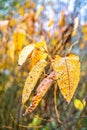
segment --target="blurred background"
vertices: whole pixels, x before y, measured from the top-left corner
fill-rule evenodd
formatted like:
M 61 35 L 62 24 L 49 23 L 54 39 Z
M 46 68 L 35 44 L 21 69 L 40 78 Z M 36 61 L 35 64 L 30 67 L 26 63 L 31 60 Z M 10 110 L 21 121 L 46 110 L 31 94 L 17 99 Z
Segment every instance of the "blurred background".
M 53 93 L 54 89 L 52 86 L 40 103 L 36 110 L 25 117 L 22 117 L 22 113 L 24 110 L 22 107 L 21 102 L 22 92 L 25 81 L 30 69 L 27 62 L 23 67 L 18 66 L 18 57 L 23 47 L 32 43 L 39 41 L 43 37 L 44 37 L 50 49 L 50 54 L 57 45 L 57 41 L 60 33 L 58 28 L 60 19 L 62 18 L 64 13 L 66 18 L 66 22 L 65 27 L 69 25 L 73 24 L 74 27 L 71 39 L 71 42 L 68 41 L 64 50 L 60 51 L 59 54 L 64 54 L 69 48 L 72 44 L 74 42 L 78 40 L 78 44 L 77 44 L 72 48 L 72 52 L 79 55 L 81 63 L 81 75 L 80 81 L 78 87 L 70 104 L 66 102 L 59 91 L 57 89 L 57 106 L 60 116 L 60 118 L 64 123 L 67 129 L 68 130 L 87 130 L 87 108 L 86 104 L 87 98 L 87 11 L 87 0 L 43 0 L 4 0 L 0 0 L 0 130 L 28 130 L 26 129 L 33 130 L 64 130 L 63 126 L 57 122 L 54 106 Z M 85 105 L 81 102 L 85 101 Z M 34 93 L 31 95 L 31 98 Z M 29 103 L 31 99 L 30 97 Z

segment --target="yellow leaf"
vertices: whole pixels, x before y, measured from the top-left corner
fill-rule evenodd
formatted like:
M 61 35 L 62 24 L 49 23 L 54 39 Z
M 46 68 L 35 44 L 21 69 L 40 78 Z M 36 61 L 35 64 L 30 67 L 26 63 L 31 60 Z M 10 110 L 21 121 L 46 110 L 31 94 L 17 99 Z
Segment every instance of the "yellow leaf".
M 54 23 L 54 19 L 51 19 L 48 24 L 48 27 L 51 27 Z
M 20 6 L 20 4 L 18 2 L 16 5 L 16 8 L 19 8 Z
M 26 1 L 24 6 L 25 8 L 25 9 L 30 7 L 31 6 L 29 1 Z
M 57 45 L 58 41 L 56 38 L 53 38 L 51 43 L 53 43 L 51 44 L 55 47 Z
M 23 91 L 22 96 L 22 102 L 23 104 L 27 101 L 29 97 L 37 82 L 40 77 L 40 76 L 42 73 L 47 64 L 48 63 L 44 60 L 43 60 L 41 61 L 40 61 L 33 67 L 29 73 L 29 75 L 26 80 Z
M 20 65 L 21 65 L 25 62 L 27 58 L 31 53 L 34 49 L 34 44 L 31 44 L 29 45 L 25 47 L 24 47 L 19 56 L 18 63 Z
M 13 41 L 9 41 L 8 43 L 7 50 L 7 54 L 12 61 L 13 63 L 14 61 L 14 55 L 15 49 Z
M 24 16 L 25 10 L 24 12 L 24 7 L 20 7 L 22 8 L 19 8 L 19 11 L 20 15 Z
M 46 42 L 44 38 L 45 37 L 41 37 L 42 40 L 41 41 L 36 43 L 35 46 L 36 49 L 39 49 L 43 51 L 47 51 L 47 47 Z
M 77 30 L 74 30 L 71 35 L 72 37 L 76 36 L 77 32 Z
M 59 87 L 60 90 L 62 94 L 68 103 L 70 102 L 78 85 L 78 83 L 80 79 L 80 66 L 79 57 L 74 54 L 69 54 L 69 55 L 65 57 L 61 57 L 60 55 L 57 55 L 54 61 L 54 64 L 53 64 L 55 72 L 56 77 Z
M 39 42 L 35 44 L 35 48 L 37 48 L 44 47 L 45 43 L 46 42 L 43 41 Z
M 45 60 L 47 57 L 47 53 L 44 52 L 44 51 L 36 49 L 35 48 L 33 52 L 32 52 L 30 65 L 29 66 L 31 69 L 38 61 L 42 60 Z
M 11 19 L 9 22 L 9 25 L 12 27 L 14 27 L 16 23 L 16 20 L 15 19 Z
M 84 41 L 87 41 L 87 33 L 85 33 L 83 37 Z
M 86 104 L 86 101 L 85 100 L 81 101 L 79 99 L 75 99 L 74 101 L 74 105 L 76 109 L 81 110 L 83 110 Z
M 44 9 L 44 7 L 42 5 L 37 11 L 35 15 L 35 18 L 36 20 Z
M 38 87 L 36 91 L 36 95 L 33 97 L 30 105 L 26 110 L 26 112 L 22 115 L 24 116 L 29 113 L 33 111 L 37 106 L 42 99 L 43 97 L 46 93 L 50 87 L 52 85 L 54 76 L 54 72 L 51 73 L 51 74 L 44 79 L 43 80 Z
M 84 34 L 87 33 L 87 25 L 86 24 L 82 27 L 82 31 Z
M 59 21 L 59 25 L 60 27 L 64 27 L 66 22 L 65 15 L 64 9 L 63 11 L 62 9 L 61 14 Z
M 24 30 L 22 29 L 16 29 L 14 32 L 14 37 L 15 49 L 19 51 L 21 50 L 26 37 L 26 34 Z

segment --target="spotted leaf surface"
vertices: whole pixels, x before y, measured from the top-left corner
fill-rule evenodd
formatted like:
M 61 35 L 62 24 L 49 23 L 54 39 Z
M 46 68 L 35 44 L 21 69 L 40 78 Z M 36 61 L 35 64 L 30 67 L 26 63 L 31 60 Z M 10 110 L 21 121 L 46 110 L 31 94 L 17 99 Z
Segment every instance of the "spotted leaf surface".
M 80 79 L 80 66 L 79 57 L 74 54 L 70 54 L 65 57 L 61 57 L 60 55 L 57 55 L 54 61 L 54 65 L 53 63 L 56 78 L 58 83 L 59 88 L 62 94 L 68 103 L 70 102 L 78 85 L 78 83 Z
M 29 97 L 37 82 L 44 69 L 47 64 L 48 63 L 44 60 L 40 61 L 31 69 L 31 70 L 28 77 L 27 77 L 24 87 L 22 95 L 22 102 L 23 104 L 27 101 Z
M 36 95 L 33 97 L 30 105 L 26 110 L 24 114 L 24 116 L 29 113 L 33 111 L 37 106 L 43 97 L 50 87 L 52 85 L 54 76 L 54 72 L 51 73 L 51 74 L 44 79 L 43 80 L 38 87 L 36 91 Z

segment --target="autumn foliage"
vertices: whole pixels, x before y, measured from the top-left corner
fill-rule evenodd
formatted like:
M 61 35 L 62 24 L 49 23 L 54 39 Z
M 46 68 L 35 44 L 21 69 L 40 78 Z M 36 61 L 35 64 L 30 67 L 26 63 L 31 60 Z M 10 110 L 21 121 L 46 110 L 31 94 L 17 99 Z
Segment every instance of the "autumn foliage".
M 68 19 L 71 15 L 66 16 L 65 10 L 60 11 L 60 15 L 56 23 L 53 16 L 47 22 L 47 28 L 45 29 L 44 25 L 45 21 L 40 17 L 44 15 L 45 7 L 46 6 L 42 5 L 37 9 L 37 4 L 33 3 L 34 2 L 25 1 L 24 5 L 16 4 L 16 10 L 12 12 L 13 15 L 8 14 L 5 19 L 0 19 L 0 59 L 1 57 L 0 64 L 0 73 L 3 77 L 2 80 L 6 77 L 5 81 L 1 81 L 0 91 L 2 98 L 0 102 L 2 103 L 3 99 L 7 101 L 7 105 L 3 104 L 0 110 L 2 114 L 0 118 L 1 120 L 1 128 L 5 126 L 6 123 L 2 121 L 4 116 L 6 115 L 5 108 L 7 111 L 11 111 L 6 118 L 6 122 L 9 118 L 11 119 L 10 126 L 15 129 L 19 128 L 19 130 L 26 128 L 34 128 L 38 130 L 41 124 L 40 128 L 43 130 L 51 129 L 53 126 L 53 130 L 59 127 L 60 128 L 64 129 L 68 128 L 69 130 L 72 126 L 72 123 L 69 124 L 65 123 L 71 119 L 75 119 L 72 117 L 79 118 L 83 113 L 83 117 L 85 115 L 84 108 L 86 112 L 86 99 L 87 97 L 85 92 L 86 88 L 85 89 L 86 83 L 84 86 L 83 80 L 85 80 L 86 72 L 86 67 L 87 61 L 85 61 L 86 53 L 80 53 L 84 52 L 86 45 L 87 37 L 87 25 L 80 25 L 80 21 L 78 16 L 73 17 L 71 21 Z M 10 90 L 11 88 L 12 98 L 8 98 Z M 80 126 L 78 125 L 80 121 L 78 119 L 77 124 L 78 130 L 79 130 Z M 46 128 L 41 125 L 46 124 Z M 39 118 L 39 115 L 42 116 L 42 118 Z M 17 14 L 20 17 L 16 17 Z M 2 96 L 6 94 L 6 97 Z M 52 113 L 52 118 L 50 117 Z M 49 123 L 51 126 L 48 126 Z M 31 124 L 31 120 L 33 120 Z M 68 113 L 67 108 L 69 111 Z M 38 118 L 40 121 L 39 123 Z M 36 115 L 36 117 L 33 116 Z

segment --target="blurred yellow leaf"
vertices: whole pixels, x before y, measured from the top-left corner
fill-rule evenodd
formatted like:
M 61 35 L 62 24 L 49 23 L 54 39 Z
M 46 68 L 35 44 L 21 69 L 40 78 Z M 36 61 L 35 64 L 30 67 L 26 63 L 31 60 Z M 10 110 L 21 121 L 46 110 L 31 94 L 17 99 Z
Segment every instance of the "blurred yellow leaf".
M 54 76 L 54 72 L 51 73 L 51 74 L 44 79 L 43 80 L 38 87 L 36 91 L 36 94 L 32 99 L 30 106 L 29 106 L 24 114 L 24 116 L 29 113 L 33 111 L 37 106 L 42 99 L 43 97 L 46 93 L 50 87 L 52 85 Z
M 51 43 L 53 43 L 51 44 L 55 47 L 57 43 L 57 39 L 55 38 L 53 38 Z
M 45 39 L 42 37 L 42 41 L 38 42 L 35 44 L 35 48 L 39 49 L 43 51 L 47 51 L 47 47 Z
M 16 5 L 16 8 L 19 8 L 20 6 L 20 4 L 18 2 Z
M 54 19 L 51 19 L 48 24 L 48 27 L 51 27 L 54 23 Z
M 74 105 L 76 109 L 81 110 L 83 110 L 86 104 L 86 101 L 85 100 L 81 101 L 79 99 L 75 99 L 74 101 Z
M 14 37 L 13 35 L 14 38 L 15 50 L 20 51 L 22 49 L 23 45 L 24 42 L 26 38 L 26 34 L 25 30 L 21 29 L 20 30 L 19 28 L 15 30 L 14 33 Z
M 85 35 L 87 32 L 87 24 L 85 24 L 84 26 L 83 24 L 82 31 Z
M 13 41 L 9 41 L 8 44 L 7 49 L 8 47 L 7 52 L 7 54 L 12 61 L 13 63 L 14 61 L 14 55 L 15 49 Z
M 74 54 L 69 54 L 69 55 L 65 57 L 61 57 L 60 55 L 57 55 L 54 61 L 53 67 L 54 66 L 55 73 L 59 88 L 62 94 L 68 103 L 70 102 L 78 85 L 78 84 L 80 77 L 80 66 L 79 57 Z
M 36 20 L 44 9 L 44 7 L 42 5 L 37 11 L 35 15 L 35 18 Z
M 72 37 L 76 36 L 77 32 L 77 30 L 74 30 L 71 35 Z
M 85 33 L 83 37 L 84 41 L 87 41 L 87 33 Z
M 16 20 L 15 19 L 11 19 L 9 22 L 9 25 L 12 27 L 14 27 L 16 23 Z
M 59 25 L 60 27 L 64 27 L 66 22 L 65 15 L 64 9 L 63 11 L 62 9 L 59 21 Z
M 27 101 L 29 97 L 37 82 L 39 78 L 47 64 L 48 63 L 44 60 L 40 61 L 34 66 L 33 67 L 29 73 L 29 75 L 26 80 L 23 91 L 22 96 L 22 102 L 23 104 Z
M 25 9 L 30 7 L 30 2 L 28 1 L 26 1 L 24 5 Z
M 29 45 L 25 47 L 24 47 L 19 56 L 18 63 L 20 65 L 21 65 L 25 62 L 27 58 L 31 53 L 34 49 L 34 44 L 31 44 Z
M 87 43 L 83 41 L 80 45 L 80 49 L 84 49 L 84 48 L 86 44 Z
M 25 10 L 24 12 L 24 7 L 20 7 L 22 8 L 19 8 L 19 11 L 20 15 L 24 16 Z
M 43 41 L 39 42 L 35 44 L 35 48 L 37 48 L 44 47 L 45 43 L 46 42 Z
M 0 63 L 0 70 L 2 70 L 6 68 L 6 62 L 5 58 L 3 58 Z

